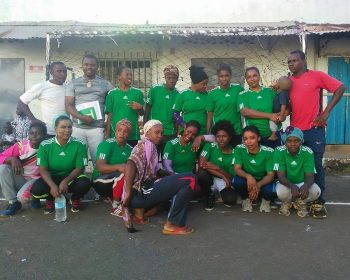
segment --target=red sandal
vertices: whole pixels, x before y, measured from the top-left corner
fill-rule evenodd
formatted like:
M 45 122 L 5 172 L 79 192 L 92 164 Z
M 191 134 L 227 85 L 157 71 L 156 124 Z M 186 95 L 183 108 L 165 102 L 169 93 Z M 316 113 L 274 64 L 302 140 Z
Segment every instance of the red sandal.
M 168 228 L 164 227 L 162 233 L 166 235 L 185 235 L 190 234 L 194 232 L 194 229 L 186 226 L 182 227 L 178 227 Z

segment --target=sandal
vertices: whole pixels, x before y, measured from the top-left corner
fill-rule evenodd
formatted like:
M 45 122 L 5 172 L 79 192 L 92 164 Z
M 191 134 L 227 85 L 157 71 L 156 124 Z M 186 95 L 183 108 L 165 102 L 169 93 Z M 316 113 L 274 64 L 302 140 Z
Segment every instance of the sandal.
M 143 225 L 148 224 L 149 222 L 149 220 L 148 219 L 140 218 L 134 215 L 132 217 L 132 221 L 134 224 Z
M 190 234 L 194 232 L 194 229 L 186 226 L 182 227 L 180 227 L 168 228 L 164 227 L 162 233 L 166 235 L 185 235 Z

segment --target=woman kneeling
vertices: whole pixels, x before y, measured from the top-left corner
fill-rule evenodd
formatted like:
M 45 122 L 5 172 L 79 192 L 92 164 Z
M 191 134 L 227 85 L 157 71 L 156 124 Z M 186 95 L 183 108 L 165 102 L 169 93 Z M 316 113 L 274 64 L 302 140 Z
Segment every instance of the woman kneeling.
M 129 232 L 133 232 L 132 220 L 126 207 L 141 209 L 149 208 L 161 202 L 172 199 L 171 206 L 169 211 L 167 220 L 163 228 L 163 234 L 191 234 L 194 230 L 186 226 L 187 206 L 197 188 L 196 176 L 191 173 L 183 173 L 162 178 L 158 178 L 162 175 L 158 167 L 158 156 L 156 146 L 161 141 L 163 134 L 163 127 L 160 121 L 150 120 L 144 126 L 145 138 L 135 146 L 127 162 L 125 170 L 125 183 L 123 197 L 124 219 Z M 135 212 L 137 219 L 143 219 L 143 212 Z

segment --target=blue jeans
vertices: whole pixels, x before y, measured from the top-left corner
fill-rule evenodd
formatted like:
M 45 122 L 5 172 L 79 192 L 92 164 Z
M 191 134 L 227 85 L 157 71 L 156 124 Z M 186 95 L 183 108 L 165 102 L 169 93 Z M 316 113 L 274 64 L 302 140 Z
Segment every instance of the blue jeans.
M 241 177 L 236 175 L 233 179 L 233 184 L 234 188 L 241 197 L 243 200 L 248 198 L 249 197 L 247 184 L 247 180 Z M 263 186 L 260 190 L 260 192 L 259 196 L 260 196 L 266 200 L 270 201 L 277 197 L 276 190 L 275 182 L 272 182 L 268 184 Z
M 325 188 L 325 175 L 322 163 L 323 156 L 325 151 L 326 139 L 325 132 L 325 128 L 321 127 L 315 127 L 308 130 L 303 130 L 304 136 L 304 145 L 308 146 L 314 153 L 315 167 L 317 173 L 315 175 L 315 183 L 319 186 L 321 190 L 321 194 L 319 199 L 323 200 L 323 195 Z

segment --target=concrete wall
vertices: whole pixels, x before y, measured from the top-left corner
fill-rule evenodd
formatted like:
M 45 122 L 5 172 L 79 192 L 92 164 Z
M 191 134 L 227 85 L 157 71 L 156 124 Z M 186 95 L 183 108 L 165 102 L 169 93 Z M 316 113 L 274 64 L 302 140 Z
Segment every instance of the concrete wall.
M 267 86 L 275 79 L 282 75 L 286 75 L 288 70 L 287 63 L 287 56 L 290 51 L 302 48 L 298 36 L 271 37 L 267 38 L 259 37 L 230 38 L 216 37 L 191 37 L 187 38 L 151 36 L 134 37 L 105 38 L 92 38 L 88 39 L 78 38 L 64 38 L 57 40 L 51 39 L 51 48 L 52 60 L 61 60 L 74 70 L 76 77 L 82 75 L 81 67 L 81 59 L 84 53 L 94 53 L 101 57 L 106 56 L 120 59 L 146 55 L 152 58 L 152 83 L 163 83 L 163 68 L 169 64 L 177 65 L 180 70 L 180 79 L 178 83 L 179 89 L 184 89 L 191 85 L 188 68 L 191 64 L 191 58 L 244 58 L 246 67 L 255 66 L 260 69 L 263 83 Z M 0 42 L 0 58 L 25 58 L 25 88 L 29 89 L 33 85 L 45 79 L 45 40 L 32 39 L 20 42 Z M 327 72 L 329 56 L 350 56 L 349 46 L 350 38 L 342 37 L 338 38 L 332 37 L 320 40 L 319 45 L 311 35 L 307 40 L 307 55 L 309 68 L 321 70 Z M 32 73 L 29 69 L 29 65 L 42 65 L 44 70 L 42 73 Z M 71 71 L 67 79 L 72 79 Z

